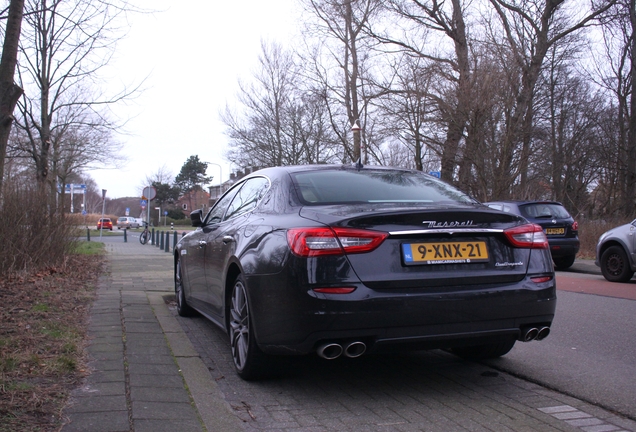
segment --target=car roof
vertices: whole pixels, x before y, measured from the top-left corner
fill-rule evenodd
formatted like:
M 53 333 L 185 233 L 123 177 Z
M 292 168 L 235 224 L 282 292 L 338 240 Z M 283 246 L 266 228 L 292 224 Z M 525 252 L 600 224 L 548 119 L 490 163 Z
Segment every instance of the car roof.
M 360 168 L 354 164 L 313 164 L 311 165 L 293 165 L 273 167 L 263 168 L 250 174 L 250 176 L 255 175 L 266 175 L 272 173 L 293 173 L 307 171 L 334 170 L 374 170 L 397 171 L 415 171 L 415 170 L 390 166 L 370 165 L 361 166 Z M 428 173 L 422 171 L 423 175 Z

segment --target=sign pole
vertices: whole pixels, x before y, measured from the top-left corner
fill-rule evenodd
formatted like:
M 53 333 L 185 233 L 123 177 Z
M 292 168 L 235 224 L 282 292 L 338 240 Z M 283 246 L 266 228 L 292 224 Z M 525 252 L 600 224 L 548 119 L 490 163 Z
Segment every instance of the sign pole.
M 103 202 L 101 220 L 102 222 L 100 226 L 100 243 L 102 239 L 103 226 L 103 222 L 105 210 L 105 198 L 107 190 L 106 189 L 102 189 L 102 196 Z

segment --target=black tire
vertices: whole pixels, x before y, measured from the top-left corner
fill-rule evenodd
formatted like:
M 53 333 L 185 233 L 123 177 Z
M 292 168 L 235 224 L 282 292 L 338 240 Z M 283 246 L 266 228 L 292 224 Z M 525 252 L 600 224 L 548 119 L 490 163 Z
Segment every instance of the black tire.
M 631 269 L 627 254 L 625 252 L 621 246 L 611 246 L 602 253 L 600 261 L 600 265 L 603 275 L 608 281 L 615 282 L 627 282 L 633 277 L 634 273 Z
M 180 260 L 176 260 L 174 277 L 175 287 L 175 295 L 177 307 L 177 311 L 179 316 L 186 317 L 190 317 L 196 315 L 196 311 L 191 307 L 188 304 L 185 298 L 185 291 L 181 275 L 182 275 L 181 271 Z
M 462 358 L 470 360 L 482 360 L 500 357 L 506 354 L 514 347 L 516 340 L 512 339 L 494 343 L 474 346 L 456 347 L 451 349 L 452 353 Z
M 242 276 L 240 274 L 236 279 L 233 286 L 230 305 L 228 330 L 233 360 L 237 374 L 244 380 L 252 380 L 260 378 L 264 376 L 266 368 L 266 355 L 258 348 L 253 329 L 253 322 L 247 294 L 247 288 Z
M 571 256 L 566 256 L 553 259 L 556 268 L 560 270 L 564 270 L 571 267 L 574 263 L 575 261 L 576 255 L 569 255 Z
M 144 245 L 147 243 L 149 235 L 149 232 L 145 230 L 140 234 L 139 240 L 142 245 Z

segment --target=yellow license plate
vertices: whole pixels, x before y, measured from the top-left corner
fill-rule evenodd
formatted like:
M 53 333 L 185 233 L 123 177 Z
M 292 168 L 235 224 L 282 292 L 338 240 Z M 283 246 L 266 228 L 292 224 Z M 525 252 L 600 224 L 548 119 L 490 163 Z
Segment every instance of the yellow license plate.
M 565 228 L 546 228 L 546 234 L 549 235 L 561 235 L 565 234 Z
M 402 244 L 403 257 L 405 264 L 453 264 L 464 263 L 487 262 L 489 258 L 486 242 L 482 241 L 464 241 L 460 242 L 436 242 L 418 243 Z

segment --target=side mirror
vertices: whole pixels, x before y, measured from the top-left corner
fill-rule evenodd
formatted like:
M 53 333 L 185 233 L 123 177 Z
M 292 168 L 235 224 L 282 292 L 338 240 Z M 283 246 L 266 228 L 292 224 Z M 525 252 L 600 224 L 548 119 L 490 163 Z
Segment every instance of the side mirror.
M 194 227 L 198 227 L 202 226 L 202 216 L 203 211 L 201 208 L 190 213 L 191 225 Z

